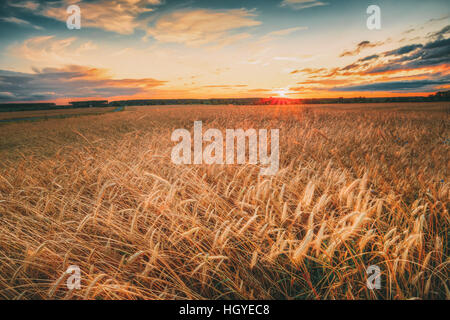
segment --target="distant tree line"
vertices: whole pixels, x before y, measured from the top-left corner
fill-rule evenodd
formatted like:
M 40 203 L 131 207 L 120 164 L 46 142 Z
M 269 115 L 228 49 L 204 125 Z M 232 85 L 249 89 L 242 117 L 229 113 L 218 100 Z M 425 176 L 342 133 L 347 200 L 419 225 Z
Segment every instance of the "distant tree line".
M 0 112 L 28 111 L 47 110 L 72 109 L 84 108 L 99 107 L 110 107 L 108 100 L 97 100 L 93 101 L 83 101 L 69 102 L 69 105 L 57 105 L 54 103 L 12 103 L 0 104 Z
M 55 103 L 9 103 L 5 104 L 0 104 L 0 112 L 7 112 L 20 111 L 41 110 L 46 110 L 59 109 L 63 107 L 58 106 L 57 107 Z
M 364 97 L 346 98 L 328 98 L 306 99 L 272 98 L 240 98 L 218 99 L 151 99 L 129 100 L 124 100 L 108 102 L 108 100 L 80 101 L 70 102 L 70 106 L 63 106 L 52 103 L 12 103 L 0 104 L 0 112 L 24 111 L 41 110 L 65 109 L 70 108 L 108 107 L 157 105 L 271 105 L 314 104 L 340 104 L 363 103 L 380 103 L 403 102 L 421 102 L 450 101 L 450 90 L 435 93 L 426 97 L 422 96 L 417 97 L 393 97 L 371 98 Z
M 69 104 L 73 106 L 73 108 L 82 108 L 101 107 L 108 107 L 109 105 L 108 100 L 97 100 L 95 101 L 84 101 L 70 102 Z
M 132 100 L 128 100 L 114 101 L 109 104 L 112 106 L 135 106 L 158 105 L 251 105 L 258 104 L 257 102 L 261 100 L 261 98 L 235 98 L 231 99 L 152 99 Z
M 110 105 L 115 106 L 134 106 L 157 105 L 268 105 L 291 104 L 330 104 L 369 103 L 378 103 L 401 102 L 419 102 L 442 101 L 450 101 L 450 91 L 445 91 L 430 95 L 426 97 L 421 96 L 417 97 L 393 97 L 371 98 L 362 97 L 348 98 L 327 98 L 305 99 L 273 98 L 250 98 L 214 99 L 155 99 L 133 100 L 124 100 L 111 102 Z

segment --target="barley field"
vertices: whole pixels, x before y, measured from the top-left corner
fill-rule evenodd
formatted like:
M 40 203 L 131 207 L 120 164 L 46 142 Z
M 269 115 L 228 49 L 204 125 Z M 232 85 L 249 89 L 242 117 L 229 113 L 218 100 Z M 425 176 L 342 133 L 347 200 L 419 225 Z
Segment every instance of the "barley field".
M 450 102 L 363 105 L 237 106 L 168 106 L 128 107 L 122 112 L 34 122 L 0 124 L 0 299 L 450 299 L 448 242 L 450 186 Z M 280 129 L 280 169 L 275 176 L 259 176 L 259 165 L 176 165 L 171 162 L 171 133 L 179 127 L 191 130 L 195 120 L 202 120 L 204 129 Z M 81 288 L 68 290 L 66 269 L 72 265 L 80 266 Z M 381 289 L 371 290 L 366 285 L 369 266 L 378 266 L 381 271 Z

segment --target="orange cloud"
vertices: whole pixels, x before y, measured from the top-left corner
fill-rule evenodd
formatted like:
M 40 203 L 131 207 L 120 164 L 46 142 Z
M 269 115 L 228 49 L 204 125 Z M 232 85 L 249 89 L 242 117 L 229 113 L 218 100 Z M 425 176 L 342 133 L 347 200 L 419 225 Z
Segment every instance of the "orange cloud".
M 237 35 L 231 35 L 230 31 L 245 27 L 259 26 L 262 23 L 254 19 L 255 15 L 251 11 L 244 9 L 222 10 L 214 10 L 199 9 L 195 10 L 180 11 L 171 13 L 159 18 L 154 25 L 147 30 L 147 35 L 161 42 L 181 43 L 192 46 L 197 46 L 209 43 L 218 43 L 225 42 L 230 43 L 230 40 Z M 242 38 L 242 33 L 241 36 L 237 36 L 238 40 Z

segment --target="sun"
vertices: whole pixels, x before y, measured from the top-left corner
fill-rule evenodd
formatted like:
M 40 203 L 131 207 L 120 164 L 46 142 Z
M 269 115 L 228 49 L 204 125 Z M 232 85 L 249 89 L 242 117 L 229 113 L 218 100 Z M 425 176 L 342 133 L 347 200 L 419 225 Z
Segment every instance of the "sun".
M 283 98 L 287 97 L 288 91 L 287 89 L 281 88 L 283 89 L 278 89 L 273 91 L 273 93 L 275 93 L 278 97 L 282 97 Z

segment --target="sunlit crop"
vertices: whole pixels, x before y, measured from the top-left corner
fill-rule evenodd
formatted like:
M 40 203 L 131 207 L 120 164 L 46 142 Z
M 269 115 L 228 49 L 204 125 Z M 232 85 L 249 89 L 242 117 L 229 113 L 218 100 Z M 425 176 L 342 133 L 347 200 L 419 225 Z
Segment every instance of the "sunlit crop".
M 0 299 L 375 299 L 450 298 L 448 286 L 449 271 L 448 242 L 450 184 L 449 177 L 449 103 L 421 104 L 314 106 L 195 106 L 135 107 L 117 113 L 25 123 L 4 124 L 0 126 Z M 280 169 L 275 176 L 259 177 L 257 165 L 174 165 L 170 159 L 172 131 L 178 128 L 192 128 L 194 120 L 202 120 L 204 128 L 280 128 Z M 67 290 L 65 271 L 72 264 L 81 268 L 81 290 Z M 366 268 L 376 264 L 381 270 L 381 290 L 368 290 Z

